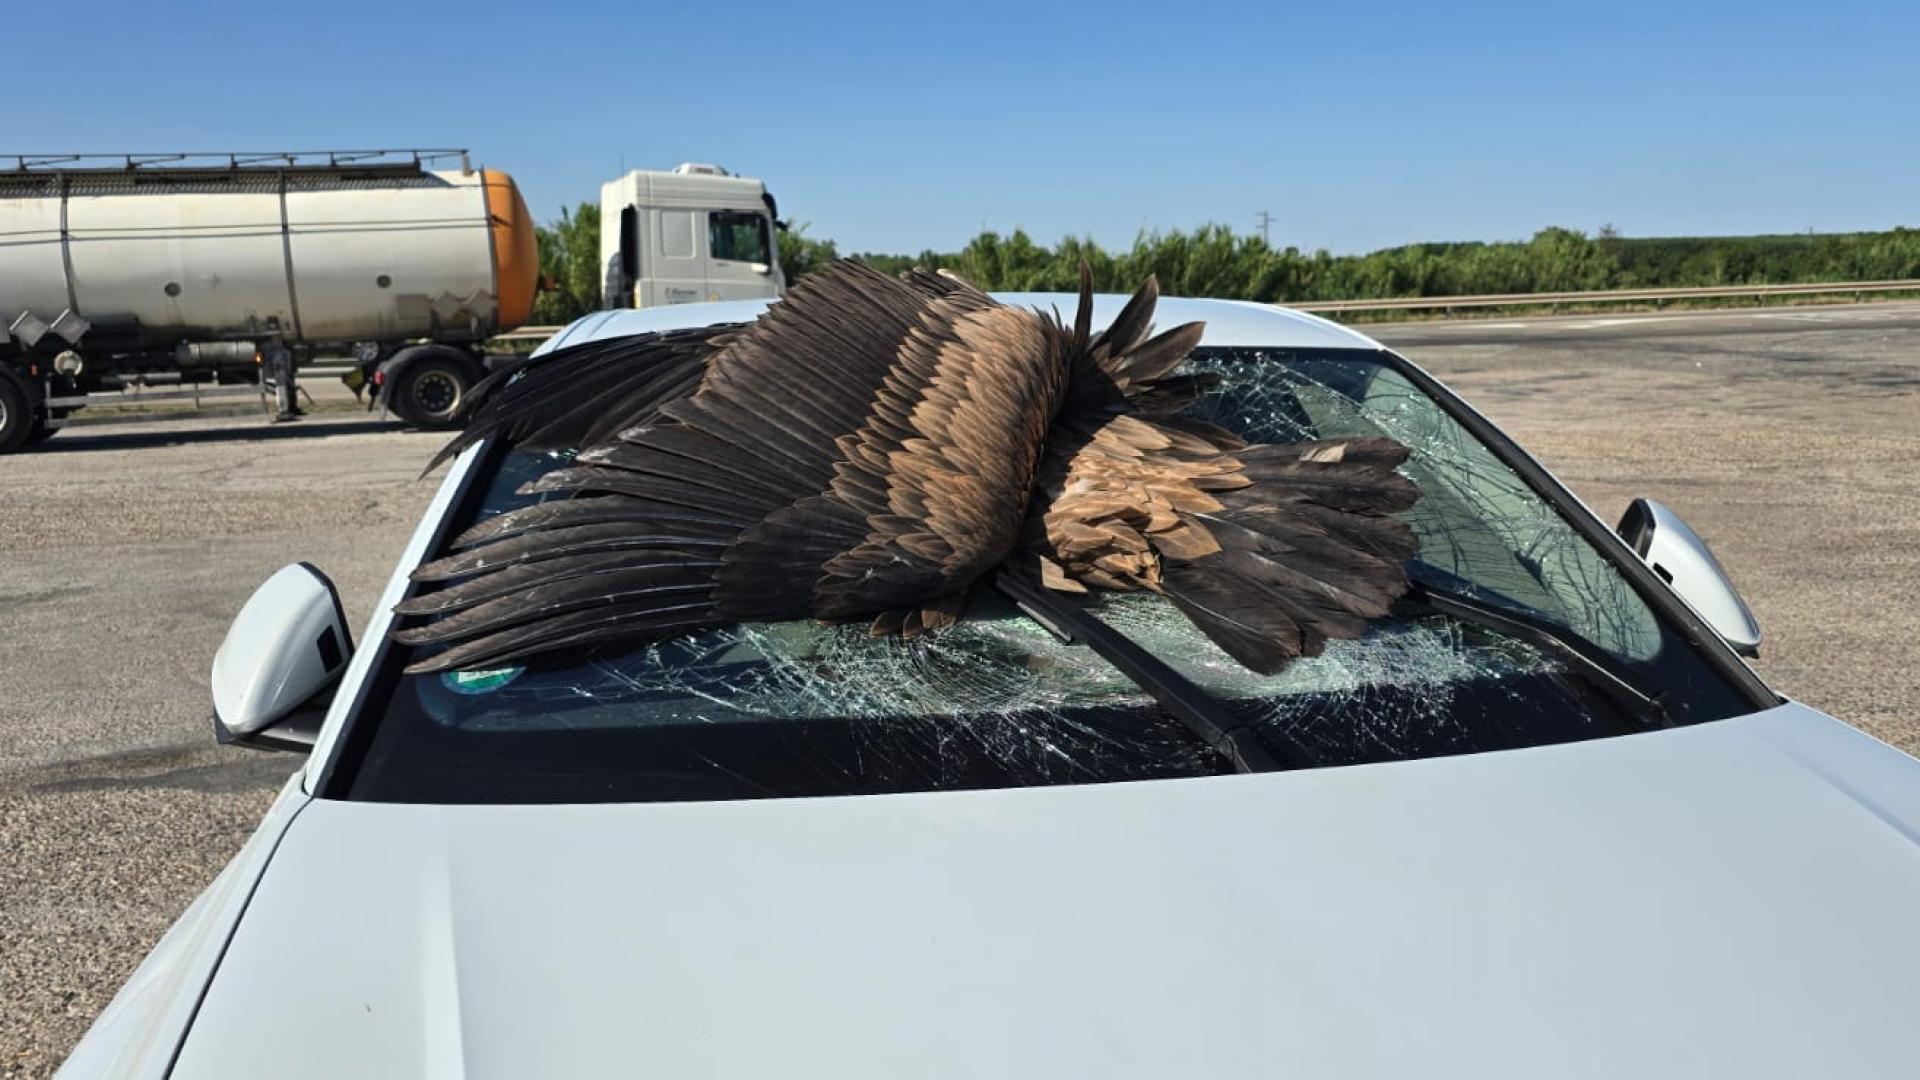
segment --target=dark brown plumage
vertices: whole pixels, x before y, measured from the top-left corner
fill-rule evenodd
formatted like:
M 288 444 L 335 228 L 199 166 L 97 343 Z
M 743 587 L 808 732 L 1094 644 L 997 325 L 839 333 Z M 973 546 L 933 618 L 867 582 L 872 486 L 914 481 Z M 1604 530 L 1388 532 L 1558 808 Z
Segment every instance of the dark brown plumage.
M 912 635 L 951 624 L 975 583 L 1004 563 L 1057 590 L 1146 589 L 1163 593 L 1240 663 L 1267 673 L 1337 637 L 1354 636 L 1406 589 L 1403 565 L 1415 548 L 1410 529 L 1387 515 L 1412 505 L 1418 492 L 1394 471 L 1406 450 L 1382 438 L 1253 447 L 1223 431 L 1176 416 L 1205 383 L 1171 374 L 1200 338 L 1200 323 L 1149 338 L 1156 289 L 1150 280 L 1102 334 L 1090 332 L 1091 290 L 1085 278 L 1074 325 L 1000 304 L 958 280 L 916 272 L 898 280 L 847 261 L 811 275 L 753 324 L 606 340 L 555 352 L 483 382 L 469 427 L 435 462 L 494 434 L 527 448 L 580 448 L 574 463 L 536 480 L 527 490 L 568 496 L 498 516 L 455 538 L 455 553 L 417 569 L 416 580 L 446 584 L 400 604 L 398 613 L 435 619 L 395 634 L 405 644 L 445 646 L 408 670 L 468 669 L 616 640 L 638 641 L 740 621 L 869 619 L 875 632 Z

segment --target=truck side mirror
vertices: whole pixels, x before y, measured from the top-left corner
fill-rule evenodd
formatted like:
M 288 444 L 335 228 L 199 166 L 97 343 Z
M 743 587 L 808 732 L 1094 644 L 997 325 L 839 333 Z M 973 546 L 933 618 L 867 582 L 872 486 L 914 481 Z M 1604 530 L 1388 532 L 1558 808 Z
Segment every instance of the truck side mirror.
M 211 676 L 216 740 L 255 748 L 304 752 L 311 750 L 336 685 L 352 649 L 344 612 L 331 580 L 307 563 L 295 563 L 282 568 L 259 586 L 235 618 L 214 659 Z
M 1706 543 L 1674 512 L 1654 500 L 1640 498 L 1633 500 L 1615 530 L 1663 580 L 1742 656 L 1757 657 L 1762 634 L 1756 620 Z
M 619 268 L 628 289 L 639 278 L 639 246 L 637 209 L 630 205 L 622 208 L 620 214 L 618 240 Z

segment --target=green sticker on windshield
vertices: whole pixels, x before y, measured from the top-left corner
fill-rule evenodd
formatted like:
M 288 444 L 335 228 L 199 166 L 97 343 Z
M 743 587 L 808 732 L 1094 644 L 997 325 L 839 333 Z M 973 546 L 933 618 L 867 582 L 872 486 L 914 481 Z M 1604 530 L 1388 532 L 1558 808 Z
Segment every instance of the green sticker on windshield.
M 468 695 L 478 695 L 492 692 L 510 683 L 525 670 L 524 665 L 493 669 L 456 671 L 443 673 L 441 679 L 444 686 L 456 693 Z

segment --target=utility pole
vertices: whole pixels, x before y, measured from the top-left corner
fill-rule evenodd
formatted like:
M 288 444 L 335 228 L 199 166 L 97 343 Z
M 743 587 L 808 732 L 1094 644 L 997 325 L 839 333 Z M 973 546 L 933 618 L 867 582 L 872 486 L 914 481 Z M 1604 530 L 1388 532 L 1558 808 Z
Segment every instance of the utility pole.
M 1259 223 L 1263 244 L 1270 246 L 1269 228 L 1271 220 L 1271 215 L 1268 211 L 1262 210 L 1255 215 Z

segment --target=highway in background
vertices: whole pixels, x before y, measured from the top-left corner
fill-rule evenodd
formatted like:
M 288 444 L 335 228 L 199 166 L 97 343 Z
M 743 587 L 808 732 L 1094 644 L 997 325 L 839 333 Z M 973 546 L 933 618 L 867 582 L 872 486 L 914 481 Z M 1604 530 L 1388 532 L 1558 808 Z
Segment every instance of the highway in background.
M 1920 329 L 1920 302 L 1848 305 L 1804 305 L 1736 310 L 1598 314 L 1517 318 L 1490 317 L 1356 325 L 1357 329 L 1400 350 L 1428 345 L 1445 346 L 1531 342 L 1592 342 L 1642 338 L 1736 337 L 1758 334 L 1790 334 L 1814 331 L 1909 331 Z

